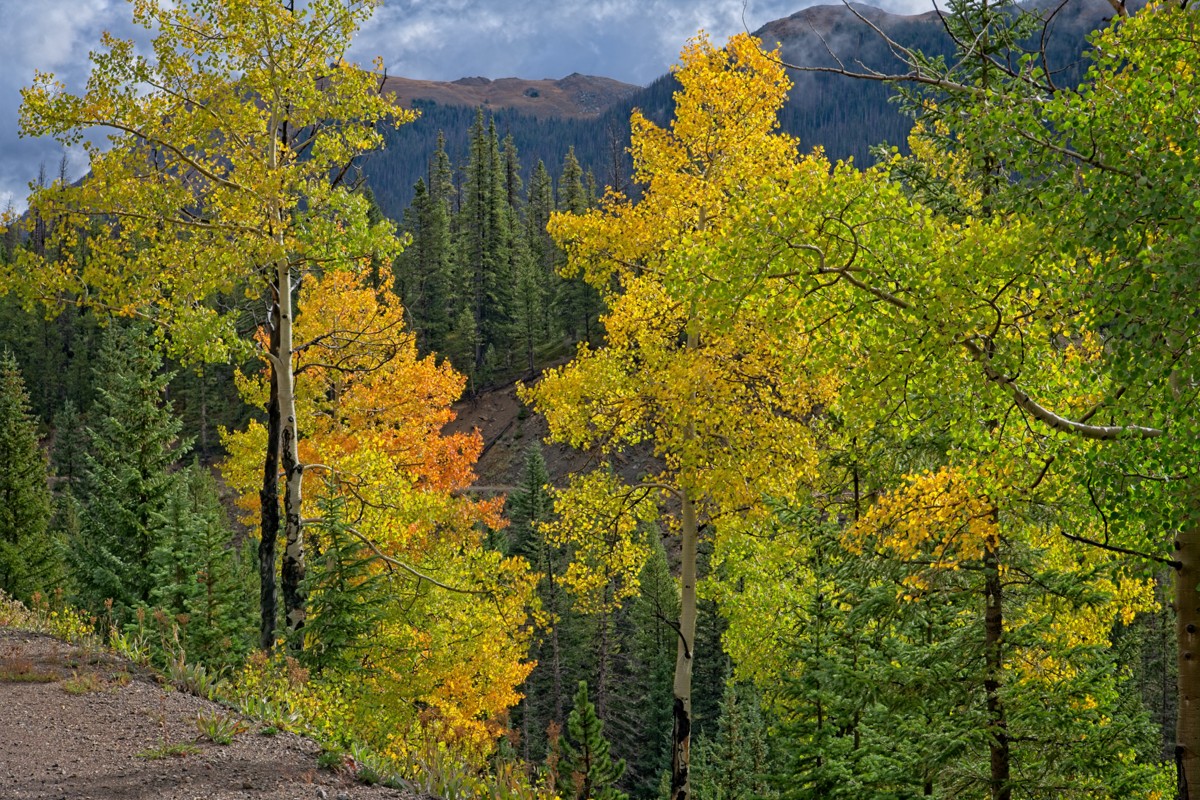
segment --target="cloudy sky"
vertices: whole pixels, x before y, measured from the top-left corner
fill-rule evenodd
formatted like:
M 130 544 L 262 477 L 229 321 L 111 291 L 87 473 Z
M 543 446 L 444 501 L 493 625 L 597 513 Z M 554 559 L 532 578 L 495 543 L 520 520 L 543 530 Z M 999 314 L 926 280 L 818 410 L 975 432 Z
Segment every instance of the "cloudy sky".
M 391 75 L 438 80 L 453 80 L 464 76 L 558 78 L 574 72 L 606 76 L 643 86 L 668 69 L 685 39 L 702 28 L 718 39 L 790 14 L 812 4 L 834 0 L 658 0 L 388 0 L 360 34 L 352 54 L 363 63 L 379 54 Z M 54 176 L 65 153 L 53 142 L 18 138 L 19 89 L 31 82 L 35 70 L 53 72 L 71 88 L 79 90 L 87 76 L 87 51 L 96 46 L 103 29 L 124 37 L 146 35 L 132 26 L 127 0 L 0 0 L 0 210 L 9 203 L 21 208 L 28 183 L 36 178 L 40 164 Z M 929 9 L 931 0 L 884 0 L 875 4 L 893 11 L 904 12 Z M 87 169 L 78 152 L 66 154 L 68 174 L 75 179 Z

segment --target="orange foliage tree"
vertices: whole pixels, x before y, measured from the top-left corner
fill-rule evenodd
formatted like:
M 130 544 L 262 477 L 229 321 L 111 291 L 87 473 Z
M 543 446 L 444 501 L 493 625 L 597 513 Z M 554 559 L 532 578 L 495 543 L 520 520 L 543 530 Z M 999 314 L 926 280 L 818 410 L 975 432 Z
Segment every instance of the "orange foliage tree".
M 533 599 L 534 576 L 523 559 L 508 558 L 485 546 L 485 531 L 501 527 L 502 498 L 478 500 L 466 495 L 483 442 L 477 432 L 442 434 L 442 428 L 455 417 L 449 405 L 461 394 L 465 379 L 446 363 L 418 357 L 413 335 L 404 328 L 402 307 L 391 291 L 370 289 L 354 272 L 338 271 L 305 281 L 296 327 L 297 422 L 306 435 L 298 444 L 304 469 L 327 475 L 323 488 L 306 493 L 303 524 L 317 554 L 323 552 L 331 524 L 324 514 L 334 500 L 342 510 L 336 523 L 364 548 L 371 574 L 384 580 L 384 608 L 368 610 L 378 618 L 367 640 L 356 643 L 360 658 L 348 711 L 396 756 L 411 745 L 418 718 L 437 734 L 485 747 L 503 730 L 506 711 L 519 699 L 517 688 L 529 672 L 526 616 Z M 267 431 L 254 421 L 245 430 L 224 435 L 230 455 L 222 467 L 227 481 L 241 492 L 243 508 L 256 511 L 258 458 Z M 242 394 L 256 402 L 268 392 L 266 375 L 242 378 Z

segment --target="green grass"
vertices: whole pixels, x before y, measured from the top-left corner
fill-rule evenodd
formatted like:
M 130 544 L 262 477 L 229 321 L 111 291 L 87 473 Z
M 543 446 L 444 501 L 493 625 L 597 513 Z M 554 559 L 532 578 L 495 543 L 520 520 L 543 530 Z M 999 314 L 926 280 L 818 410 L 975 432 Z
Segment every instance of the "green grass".
M 108 686 L 97 672 L 86 672 L 81 675 L 75 672 L 71 678 L 63 680 L 61 685 L 64 691 L 72 695 L 82 695 L 102 691 Z

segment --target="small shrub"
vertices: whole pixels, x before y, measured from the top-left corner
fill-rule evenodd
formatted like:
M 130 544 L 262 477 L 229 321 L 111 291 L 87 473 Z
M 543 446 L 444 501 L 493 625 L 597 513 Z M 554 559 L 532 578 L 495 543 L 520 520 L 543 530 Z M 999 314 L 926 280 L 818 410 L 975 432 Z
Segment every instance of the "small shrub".
M 76 672 L 69 678 L 62 681 L 61 685 L 64 691 L 72 695 L 82 695 L 107 689 L 107 684 L 97 672 L 86 672 L 81 675 Z
M 322 749 L 317 759 L 318 768 L 336 772 L 348 769 L 354 770 L 354 762 L 351 756 L 340 748 Z
M 294 730 L 298 729 L 302 721 L 301 716 L 287 708 L 285 703 L 255 696 L 248 696 L 240 699 L 236 705 L 243 716 L 249 717 L 264 723 L 275 733 L 281 731 Z
M 238 734 L 245 732 L 248 728 L 244 722 L 233 714 L 225 713 L 216 713 L 212 714 L 202 714 L 196 718 L 196 725 L 201 735 L 216 744 L 221 745 L 230 745 Z
M 151 661 L 151 650 L 145 636 L 137 630 L 131 630 L 126 633 L 113 628 L 110 632 L 109 639 L 109 646 L 119 655 L 136 664 L 147 667 Z
M 359 782 L 369 785 L 382 785 L 392 788 L 402 789 L 406 788 L 403 782 L 386 759 L 357 744 L 351 744 L 350 762 L 354 765 L 354 776 Z
M 220 686 L 220 679 L 201 664 L 188 664 L 181 655 L 169 661 L 167 671 L 169 680 L 178 688 L 207 699 L 215 699 Z

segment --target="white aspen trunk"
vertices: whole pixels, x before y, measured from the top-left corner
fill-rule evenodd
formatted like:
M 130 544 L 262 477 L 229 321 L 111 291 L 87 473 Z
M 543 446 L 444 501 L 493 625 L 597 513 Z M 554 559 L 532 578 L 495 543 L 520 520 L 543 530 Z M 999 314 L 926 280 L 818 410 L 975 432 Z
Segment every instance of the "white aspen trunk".
M 682 494 L 681 600 L 676 664 L 673 687 L 674 702 L 673 719 L 671 785 L 670 800 L 687 800 L 690 796 L 690 744 L 692 721 L 691 689 L 697 610 L 697 597 L 696 592 L 697 572 L 698 526 L 694 506 L 684 490 Z
M 279 346 L 276 356 L 277 360 L 280 413 L 280 459 L 285 486 L 284 503 L 284 517 L 285 547 L 282 566 L 281 583 L 286 625 L 293 634 L 304 626 L 306 614 L 302 585 L 305 573 L 305 563 L 301 508 L 303 471 L 298 455 L 294 365 L 293 360 L 293 332 L 294 314 L 291 286 L 291 266 L 286 260 L 281 260 L 277 267 L 280 295 Z M 299 642 L 295 640 L 293 646 L 299 647 Z

